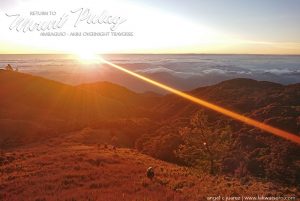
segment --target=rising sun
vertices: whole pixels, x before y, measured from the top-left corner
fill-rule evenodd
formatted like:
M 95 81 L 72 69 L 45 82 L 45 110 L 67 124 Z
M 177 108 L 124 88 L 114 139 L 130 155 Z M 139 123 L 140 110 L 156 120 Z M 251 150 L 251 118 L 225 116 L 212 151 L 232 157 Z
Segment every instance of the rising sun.
M 75 54 L 76 56 L 76 58 L 80 63 L 85 64 L 96 64 L 100 62 L 101 58 L 99 55 L 91 52 L 79 52 Z

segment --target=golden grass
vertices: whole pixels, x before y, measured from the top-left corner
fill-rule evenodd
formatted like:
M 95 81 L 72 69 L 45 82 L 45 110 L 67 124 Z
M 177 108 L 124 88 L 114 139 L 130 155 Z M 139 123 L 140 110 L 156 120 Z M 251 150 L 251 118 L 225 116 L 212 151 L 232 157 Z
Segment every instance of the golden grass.
M 54 139 L 46 143 L 32 147 L 22 148 L 1 154 L 1 158 L 0 169 L 1 173 L 0 194 L 0 200 L 68 200 L 72 201 L 79 200 L 148 200 L 206 200 L 206 196 L 231 195 L 276 195 L 283 194 L 285 195 L 299 193 L 298 189 L 292 188 L 285 188 L 275 184 L 261 181 L 256 181 L 252 178 L 245 182 L 233 178 L 222 176 L 216 177 L 201 173 L 195 173 L 194 170 L 157 160 L 131 149 L 119 148 L 115 150 L 110 147 L 106 148 L 98 145 L 85 145 L 79 142 L 75 142 L 70 135 L 64 138 L 58 139 Z M 156 174 L 155 179 L 151 181 L 145 176 L 146 170 L 150 166 L 154 166 Z

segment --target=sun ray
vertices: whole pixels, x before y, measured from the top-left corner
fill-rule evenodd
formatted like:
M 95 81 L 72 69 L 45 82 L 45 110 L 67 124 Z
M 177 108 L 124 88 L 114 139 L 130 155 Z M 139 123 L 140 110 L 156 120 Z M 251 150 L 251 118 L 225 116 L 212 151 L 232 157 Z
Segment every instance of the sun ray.
M 177 95 L 183 98 L 217 112 L 249 125 L 253 126 L 267 132 L 280 137 L 294 142 L 300 144 L 300 137 L 296 135 L 280 129 L 253 119 L 237 113 L 222 107 L 201 99 L 171 87 L 159 82 L 146 77 L 131 71 L 119 65 L 110 62 L 102 58 L 101 57 L 101 62 L 104 63 L 108 64 L 108 65 L 124 72 L 135 77 L 147 82 L 160 88 Z

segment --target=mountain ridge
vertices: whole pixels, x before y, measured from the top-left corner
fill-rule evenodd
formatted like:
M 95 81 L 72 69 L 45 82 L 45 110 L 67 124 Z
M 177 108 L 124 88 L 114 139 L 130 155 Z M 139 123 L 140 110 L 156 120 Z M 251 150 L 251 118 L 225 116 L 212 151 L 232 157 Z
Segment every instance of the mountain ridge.
M 161 96 L 137 93 L 115 84 L 106 82 L 102 83 L 91 83 L 78 86 L 65 85 L 57 82 L 17 72 L 0 71 L 0 129 L 0 147 L 5 153 L 16 150 L 27 148 L 40 150 L 39 145 L 52 141 L 68 142 L 75 146 L 87 145 L 93 146 L 135 149 L 152 157 L 180 165 L 191 166 L 178 154 L 182 147 L 187 146 L 182 130 L 189 127 L 195 115 L 200 114 L 208 119 L 205 129 L 213 122 L 214 134 L 223 136 L 216 139 L 227 139 L 225 146 L 221 152 L 216 152 L 216 167 L 219 175 L 228 175 L 233 178 L 237 176 L 243 178 L 250 176 L 290 185 L 296 185 L 299 177 L 300 163 L 300 150 L 298 145 L 241 123 L 200 106 L 173 94 Z M 257 120 L 293 133 L 300 136 L 300 84 L 286 86 L 268 82 L 245 79 L 234 79 L 210 86 L 202 87 L 186 92 L 187 93 Z M 199 166 L 194 166 L 195 169 L 202 167 L 201 171 L 207 171 L 208 167 L 204 158 Z M 194 148 L 207 142 L 201 139 Z M 186 157 L 193 159 L 193 154 Z M 230 149 L 225 148 L 228 144 Z M 217 155 L 222 152 L 222 156 Z

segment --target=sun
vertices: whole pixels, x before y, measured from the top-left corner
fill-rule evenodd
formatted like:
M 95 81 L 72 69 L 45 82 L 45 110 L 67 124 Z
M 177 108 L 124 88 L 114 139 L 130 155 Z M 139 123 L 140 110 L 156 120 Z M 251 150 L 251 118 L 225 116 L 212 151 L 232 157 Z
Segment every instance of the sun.
M 100 63 L 101 59 L 101 58 L 98 54 L 90 52 L 85 51 L 83 52 L 79 52 L 75 53 L 76 57 L 76 58 L 80 63 L 85 64 L 95 64 Z

